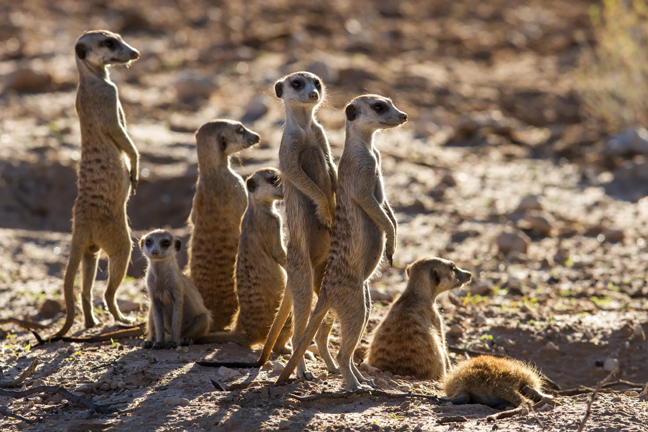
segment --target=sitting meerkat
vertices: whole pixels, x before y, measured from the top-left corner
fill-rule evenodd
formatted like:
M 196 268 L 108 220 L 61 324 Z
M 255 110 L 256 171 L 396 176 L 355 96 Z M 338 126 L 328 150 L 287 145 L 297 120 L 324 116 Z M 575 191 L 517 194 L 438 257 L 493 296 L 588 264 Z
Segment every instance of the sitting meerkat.
M 341 326 L 341 342 L 337 358 L 340 371 L 349 390 L 370 389 L 373 383 L 361 375 L 353 361 L 353 355 L 368 322 L 371 304 L 368 281 L 378 267 L 384 253 L 390 265 L 396 246 L 397 221 L 385 196 L 379 152 L 374 145 L 373 137 L 377 130 L 398 127 L 407 121 L 407 114 L 397 109 L 390 99 L 377 95 L 362 95 L 350 102 L 345 109 L 346 119 L 346 137 L 344 150 L 339 164 L 337 201 L 326 270 L 318 299 L 305 332 L 294 347 L 293 355 L 276 382 L 282 382 L 287 380 L 301 359 L 326 315 L 331 310 L 337 315 Z M 328 331 L 316 340 L 320 353 L 327 350 Z
M 147 339 L 143 347 L 156 349 L 167 348 L 175 348 L 179 344 L 189 344 L 191 340 L 196 340 L 208 333 L 212 319 L 210 311 L 205 307 L 203 300 L 194 284 L 183 274 L 177 263 L 176 254 L 181 248 L 181 242 L 168 232 L 164 230 L 159 229 L 146 234 L 140 241 L 140 246 L 148 261 L 146 283 L 151 303 L 148 318 Z M 165 345 L 166 334 L 170 334 L 170 338 Z
M 246 185 L 249 196 L 249 203 L 242 222 L 236 266 L 236 277 L 239 311 L 234 330 L 211 333 L 200 339 L 198 343 L 220 343 L 233 342 L 249 347 L 264 342 L 270 330 L 284 293 L 286 282 L 286 254 L 282 237 L 282 220 L 275 207 L 276 201 L 283 200 L 280 172 L 273 168 L 264 168 L 256 171 L 246 179 Z M 285 346 L 292 333 L 292 319 L 288 318 L 272 350 L 279 354 L 286 354 L 291 351 Z
M 82 273 L 82 306 L 86 328 L 94 327 L 99 323 L 93 313 L 92 290 L 96 274 L 100 251 L 104 251 L 109 261 L 109 277 L 104 296 L 106 305 L 116 322 L 129 323 L 134 321 L 121 313 L 116 302 L 116 292 L 124 279 L 131 256 L 132 244 L 126 213 L 126 205 L 131 191 L 135 194 L 138 178 L 139 155 L 126 130 L 125 116 L 120 102 L 116 85 L 110 80 L 108 68 L 114 65 L 129 65 L 140 57 L 139 52 L 124 41 L 119 34 L 101 30 L 85 32 L 77 41 L 75 46 L 76 62 L 79 78 L 75 107 L 79 118 L 81 134 L 81 158 L 78 171 L 78 194 L 74 204 L 71 248 L 65 272 L 63 290 L 66 306 L 66 321 L 51 341 L 63 337 L 73 325 L 75 314 L 74 284 L 77 271 L 81 265 Z
M 409 280 L 404 292 L 391 308 L 387 316 L 376 332 L 370 348 L 368 363 L 374 367 L 404 376 L 413 376 L 417 378 L 438 380 L 444 377 L 450 366 L 446 345 L 442 319 L 437 309 L 436 302 L 438 295 L 446 291 L 460 287 L 471 280 L 471 273 L 457 267 L 453 262 L 439 258 L 424 258 L 413 262 L 406 270 Z
M 241 221 L 248 204 L 247 195 L 243 179 L 230 168 L 230 156 L 261 142 L 259 135 L 251 131 L 239 122 L 227 120 L 217 120 L 204 123 L 196 133 L 199 174 L 189 222 L 193 226 L 188 251 L 188 275 L 199 291 L 207 308 L 213 313 L 212 331 L 223 330 L 231 324 L 238 308 L 235 275 L 235 264 L 239 242 Z
M 457 364 L 452 372 L 447 375 L 443 382 L 443 388 L 450 401 L 456 404 L 475 403 L 482 404 L 499 409 L 505 409 L 509 404 L 518 408 L 488 416 L 487 420 L 492 421 L 528 412 L 529 408 L 536 402 L 536 406 L 542 405 L 552 400 L 552 396 L 542 393 L 543 381 L 534 368 L 518 360 L 489 356 L 485 355 L 465 360 Z

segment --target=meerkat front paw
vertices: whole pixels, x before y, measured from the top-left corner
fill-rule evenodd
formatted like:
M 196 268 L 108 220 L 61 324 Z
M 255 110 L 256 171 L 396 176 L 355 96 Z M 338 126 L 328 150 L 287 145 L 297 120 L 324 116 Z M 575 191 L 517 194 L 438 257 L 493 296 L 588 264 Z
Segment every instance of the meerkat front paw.
M 173 349 L 177 348 L 178 344 L 177 341 L 175 341 L 171 340 L 173 341 L 168 341 L 165 346 L 166 349 Z
M 192 344 L 192 340 L 189 338 L 181 338 L 180 343 L 181 346 L 190 346 Z
M 152 345 L 152 349 L 155 350 L 163 349 L 164 347 L 164 342 L 157 342 L 157 341 Z
M 146 349 L 150 349 L 152 348 L 154 344 L 153 341 L 147 340 L 143 342 L 142 347 L 142 348 Z

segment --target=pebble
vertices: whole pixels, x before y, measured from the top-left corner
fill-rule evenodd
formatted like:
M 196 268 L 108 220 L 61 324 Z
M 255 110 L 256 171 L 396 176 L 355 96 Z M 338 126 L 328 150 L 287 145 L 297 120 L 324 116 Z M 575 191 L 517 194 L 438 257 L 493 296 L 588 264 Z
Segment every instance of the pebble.
M 266 115 L 269 109 L 267 97 L 261 94 L 257 94 L 252 98 L 248 104 L 245 109 L 245 113 L 241 119 L 241 122 L 245 124 L 254 122 Z
M 185 406 L 189 405 L 189 401 L 185 398 L 175 397 L 168 397 L 164 399 L 164 402 L 169 405 L 178 406 Z
M 513 231 L 506 231 L 501 233 L 497 238 L 496 242 L 500 252 L 501 252 L 505 255 L 512 251 L 515 251 L 526 254 L 531 241 L 527 235 L 521 232 Z
M 285 367 L 282 363 L 278 361 L 274 361 L 273 363 L 272 361 L 273 368 L 273 372 L 278 373 L 282 372 L 285 368 Z
M 464 331 L 460 324 L 455 323 L 450 326 L 449 333 L 452 335 L 460 337 L 463 336 Z
M 262 399 L 268 399 L 270 395 L 269 393 L 269 389 L 264 387 L 264 388 L 261 389 L 259 393 L 259 397 Z
M 646 341 L 646 336 L 642 325 L 640 324 L 635 327 L 633 334 L 633 337 L 635 342 L 642 342 Z
M 554 229 L 553 224 L 544 216 L 539 214 L 527 215 L 523 220 L 523 223 L 531 230 L 538 234 L 546 236 L 550 236 Z
M 409 392 L 411 389 L 412 388 L 408 385 L 399 385 L 398 388 L 400 391 L 405 392 Z M 408 403 L 409 405 L 409 402 Z
M 648 155 L 648 132 L 645 128 L 639 127 L 632 127 L 619 134 L 612 138 L 607 142 L 606 151 L 609 154 L 617 156 L 628 156 L 634 154 L 641 154 Z
M 313 344 L 307 348 L 307 351 L 311 352 L 314 355 L 319 355 L 319 350 L 316 345 Z
M 554 343 L 550 341 L 546 344 L 545 349 L 548 351 L 555 351 L 555 352 L 559 351 L 559 346 L 558 346 Z
M 494 284 L 488 280 L 478 280 L 471 283 L 468 287 L 471 293 L 471 294 L 475 294 L 479 295 L 484 296 L 490 293 Z
M 50 299 L 46 299 L 40 309 L 38 313 L 38 317 L 42 319 L 50 319 L 52 318 L 62 311 L 62 307 L 60 303 L 54 300 Z
M 605 360 L 603 368 L 605 372 L 611 372 L 616 369 L 619 369 L 620 363 L 619 365 L 619 360 L 615 358 L 609 358 Z
M 535 195 L 527 195 L 521 200 L 515 212 L 524 212 L 534 210 L 542 210 L 543 208 L 539 197 Z
M 196 74 L 188 72 L 181 72 L 178 77 L 175 83 L 175 87 L 178 97 L 183 99 L 200 98 L 208 98 L 218 87 L 214 78 L 210 76 L 200 76 Z
M 377 368 L 368 364 L 363 362 L 359 367 L 360 370 L 363 371 L 373 374 L 377 374 L 380 370 Z
M 636 397 L 639 396 L 639 393 L 633 390 L 628 390 L 623 394 L 626 396 L 632 397 Z
M 21 67 L 5 77 L 5 90 L 14 90 L 18 92 L 44 92 L 50 90 L 52 82 L 52 75 L 48 72 L 35 69 L 31 67 Z
M 287 420 L 281 420 L 278 425 L 278 429 L 281 430 L 288 430 L 290 426 L 290 422 Z
M 238 371 L 222 366 L 218 369 L 218 375 L 219 375 L 227 379 L 235 376 L 238 375 Z

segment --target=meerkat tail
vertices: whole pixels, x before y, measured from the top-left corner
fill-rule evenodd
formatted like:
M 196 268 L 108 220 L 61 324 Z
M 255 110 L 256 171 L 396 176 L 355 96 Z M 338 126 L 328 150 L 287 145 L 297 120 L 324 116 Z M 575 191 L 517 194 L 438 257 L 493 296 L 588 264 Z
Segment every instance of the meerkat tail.
M 248 334 L 229 331 L 219 331 L 217 332 L 209 333 L 199 338 L 194 341 L 195 344 L 200 344 L 217 343 L 222 344 L 232 342 L 242 346 L 249 347 L 249 339 Z
M 287 290 L 281 302 L 280 307 L 266 340 L 262 353 L 258 361 L 253 363 L 233 362 L 195 362 L 199 365 L 209 367 L 220 367 L 222 366 L 232 368 L 261 368 L 268 360 L 272 350 L 291 311 L 292 307 L 292 299 Z M 210 337 L 208 335 L 204 337 Z
M 74 322 L 75 310 L 74 281 L 83 256 L 83 252 L 84 242 L 79 239 L 75 239 L 73 235 L 71 249 L 66 268 L 64 279 L 64 295 L 66 306 L 66 319 L 63 328 L 56 333 L 52 338 L 56 339 L 63 337 L 71 328 Z
M 330 308 L 326 299 L 326 291 L 321 291 L 318 301 L 309 321 L 308 325 L 303 335 L 299 341 L 298 345 L 294 348 L 292 356 L 289 361 L 284 370 L 277 380 L 276 384 L 287 381 L 290 376 L 301 360 L 310 344 L 320 327 L 320 325 L 324 319 Z

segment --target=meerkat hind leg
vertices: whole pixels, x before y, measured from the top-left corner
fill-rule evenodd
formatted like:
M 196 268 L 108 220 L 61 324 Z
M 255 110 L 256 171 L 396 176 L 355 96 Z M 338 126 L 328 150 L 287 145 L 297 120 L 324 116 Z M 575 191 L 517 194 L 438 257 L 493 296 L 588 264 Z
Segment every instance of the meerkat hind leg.
M 82 275 L 82 294 L 81 298 L 85 324 L 86 329 L 91 328 L 99 324 L 99 322 L 94 315 L 93 306 L 93 299 L 92 290 L 96 276 L 99 257 L 98 251 L 95 251 L 96 246 L 92 245 L 84 251 L 81 265 Z
M 356 292 L 362 296 L 349 303 L 355 303 L 360 306 L 362 315 L 361 317 L 356 316 L 358 311 L 348 304 L 343 308 L 347 310 L 338 310 L 338 317 L 341 327 L 341 341 L 340 348 L 337 359 L 342 374 L 350 391 L 363 390 L 370 390 L 374 387 L 364 384 L 372 381 L 363 377 L 353 363 L 353 354 L 361 338 L 364 327 L 365 317 L 364 319 L 365 305 L 363 289 L 362 287 Z
M 334 374 L 339 374 L 340 370 L 333 359 L 328 346 L 329 337 L 335 318 L 333 312 L 329 311 L 324 318 L 316 335 L 315 339 L 319 352 L 319 354 L 326 364 L 328 372 Z
M 116 297 L 116 292 L 125 277 L 131 253 L 131 245 L 130 236 L 128 236 L 128 242 L 121 245 L 117 251 L 109 255 L 109 275 L 108 284 L 104 296 L 108 309 L 113 316 L 115 320 L 123 323 L 132 324 L 134 320 L 123 315 L 117 306 Z
M 291 291 L 293 302 L 293 315 L 294 329 L 292 341 L 293 347 L 297 347 L 306 330 L 311 313 L 311 309 L 313 293 L 313 271 L 310 264 L 307 251 L 301 251 L 291 248 L 289 243 L 287 263 L 288 281 L 286 289 Z M 312 374 L 308 372 L 306 365 L 305 360 L 302 356 L 296 369 L 297 378 L 312 381 L 314 378 Z

